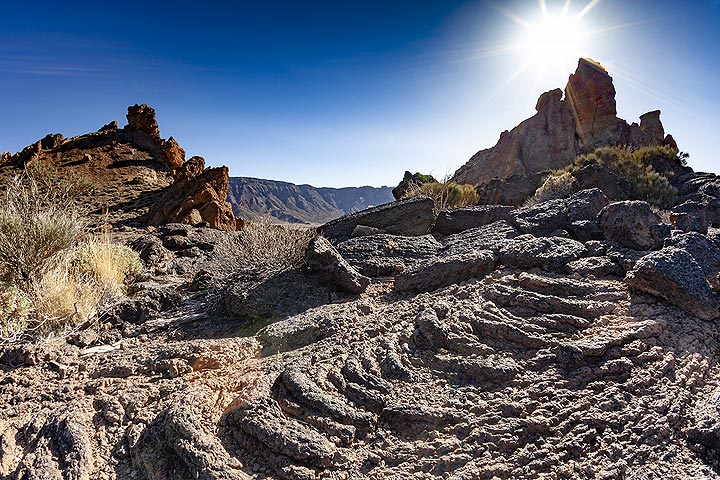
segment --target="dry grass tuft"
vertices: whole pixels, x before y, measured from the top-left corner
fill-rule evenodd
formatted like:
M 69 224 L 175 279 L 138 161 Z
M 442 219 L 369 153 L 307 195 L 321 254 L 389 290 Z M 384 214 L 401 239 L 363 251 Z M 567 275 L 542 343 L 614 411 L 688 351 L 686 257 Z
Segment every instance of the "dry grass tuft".
M 547 177 L 545 181 L 525 203 L 524 206 L 532 206 L 545 201 L 567 198 L 575 192 L 575 179 L 569 172 L 562 172 L 557 174 L 553 174 Z
M 414 183 L 410 185 L 403 197 L 404 198 L 410 198 L 420 196 L 428 196 L 434 200 L 436 213 L 446 209 L 475 205 L 480 201 L 475 186 L 468 184 L 460 184 L 446 179 L 440 182 Z

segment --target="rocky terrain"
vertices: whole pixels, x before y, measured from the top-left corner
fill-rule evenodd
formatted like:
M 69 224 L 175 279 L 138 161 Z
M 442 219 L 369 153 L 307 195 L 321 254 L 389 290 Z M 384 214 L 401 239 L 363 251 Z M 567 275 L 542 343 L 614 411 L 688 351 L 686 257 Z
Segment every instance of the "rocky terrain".
M 350 213 L 360 211 L 372 206 L 384 204 L 394 200 L 390 187 L 372 187 L 318 188 L 308 185 L 296 185 L 292 183 L 244 177 L 230 177 L 228 199 L 236 216 L 249 220 L 254 220 L 267 217 L 272 221 L 295 223 L 321 224 Z
M 33 148 L 32 153 L 5 157 L 7 172 L 39 159 L 92 173 L 103 199 L 122 189 L 123 200 L 110 211 L 116 235 L 139 253 L 146 269 L 128 297 L 64 337 L 0 345 L 0 477 L 18 479 L 359 479 L 410 478 L 487 479 L 587 479 L 720 478 L 720 336 L 720 177 L 676 165 L 672 183 L 679 193 L 672 210 L 659 212 L 640 200 L 610 201 L 600 188 L 586 188 L 568 197 L 521 207 L 496 203 L 435 212 L 433 199 L 416 197 L 356 212 L 311 230 L 279 231 L 265 243 L 248 243 L 248 227 L 225 216 L 222 175 L 209 174 L 200 159 L 171 162 L 162 150 L 138 145 L 129 128 L 111 130 Z M 153 172 L 158 180 L 145 183 L 114 179 Z M 268 244 L 295 245 L 276 255 L 261 256 Z M 584 141 L 606 141 L 607 131 L 591 131 Z
M 599 147 L 620 145 L 637 147 L 663 144 L 677 146 L 672 136 L 665 134 L 658 110 L 640 115 L 640 123 L 628 124 L 625 120 L 618 118 L 615 97 L 616 92 L 610 75 L 600 64 L 590 59 L 579 59 L 577 71 L 570 77 L 565 90 L 557 89 L 542 93 L 536 104 L 536 114 L 511 130 L 502 132 L 497 144 L 491 148 L 480 151 L 456 171 L 452 179 L 457 182 L 478 185 L 483 203 L 496 203 L 510 205 L 520 205 L 533 194 L 549 171 L 569 166 L 578 155 L 591 152 Z

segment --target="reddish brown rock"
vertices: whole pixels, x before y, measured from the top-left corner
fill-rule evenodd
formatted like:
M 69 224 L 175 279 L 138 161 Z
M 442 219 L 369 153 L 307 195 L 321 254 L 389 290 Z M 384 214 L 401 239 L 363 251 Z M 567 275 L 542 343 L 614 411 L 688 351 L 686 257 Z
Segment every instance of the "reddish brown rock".
M 135 104 L 135 105 L 128 107 L 128 111 L 127 116 L 128 124 L 125 128 L 126 130 L 131 131 L 143 132 L 154 138 L 160 139 L 159 127 L 156 119 L 155 110 L 151 107 L 145 104 L 139 105 Z
M 631 125 L 617 117 L 615 90 L 611 76 L 600 64 L 589 59 L 580 59 L 576 72 L 570 76 L 565 91 L 557 89 L 542 93 L 536 104 L 537 113 L 513 129 L 502 133 L 498 142 L 494 147 L 478 152 L 464 165 L 457 170 L 452 179 L 459 183 L 469 183 L 478 185 L 482 203 L 510 203 L 516 205 L 522 204 L 538 188 L 537 179 L 552 170 L 563 168 L 571 164 L 578 155 L 594 151 L 597 147 L 618 145 L 645 146 L 666 144 L 675 145 L 671 136 L 665 137 L 664 129 L 660 120 L 660 111 L 652 111 L 641 116 L 639 124 L 635 123 Z M 504 194 L 512 189 L 512 195 Z
M 193 157 L 179 168 L 174 182 L 156 203 L 150 209 L 147 217 L 149 225 L 160 225 L 168 223 L 175 223 L 196 224 L 202 222 L 208 222 L 211 227 L 223 230 L 235 230 L 237 224 L 230 204 L 226 201 L 228 190 L 228 170 L 226 166 L 204 169 L 204 159 L 200 157 Z
M 601 146 L 616 144 L 620 136 L 620 124 L 618 119 L 615 98 L 616 93 L 611 76 L 600 64 L 588 59 L 580 59 L 576 73 L 570 75 L 565 93 L 576 122 L 576 130 L 585 151 L 591 151 Z
M 174 171 L 181 167 L 185 162 L 185 151 L 180 146 L 178 142 L 172 137 L 164 141 L 162 148 L 164 159 L 168 167 L 173 171 Z

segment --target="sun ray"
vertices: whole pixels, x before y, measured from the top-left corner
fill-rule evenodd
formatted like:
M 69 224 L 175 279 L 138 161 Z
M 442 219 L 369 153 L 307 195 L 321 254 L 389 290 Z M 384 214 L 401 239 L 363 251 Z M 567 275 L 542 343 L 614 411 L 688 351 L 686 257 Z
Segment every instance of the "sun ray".
M 545 0 L 539 0 L 539 2 L 542 14 L 546 18 L 550 16 L 549 14 L 547 5 Z
M 532 25 L 526 20 L 509 10 L 497 4 L 491 4 L 491 7 L 503 15 L 519 25 L 527 29 L 531 29 Z
M 582 18 L 594 8 L 600 1 L 601 0 L 592 0 L 575 16 L 578 20 Z
M 566 1 L 562 10 L 561 15 L 566 15 L 569 10 L 571 4 L 571 0 L 566 0 Z

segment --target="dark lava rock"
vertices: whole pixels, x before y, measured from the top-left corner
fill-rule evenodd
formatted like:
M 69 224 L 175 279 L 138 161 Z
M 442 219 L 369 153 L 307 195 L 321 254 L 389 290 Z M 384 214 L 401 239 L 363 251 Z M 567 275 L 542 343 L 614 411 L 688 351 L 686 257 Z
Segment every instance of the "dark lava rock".
M 583 257 L 587 256 L 587 250 L 583 244 L 571 239 L 560 237 L 535 237 L 531 235 L 522 235 L 504 243 L 498 252 L 499 261 L 506 266 L 524 268 L 533 268 L 537 267 L 552 271 L 566 271 L 569 263 Z
M 596 188 L 578 192 L 565 199 L 551 200 L 527 207 L 520 208 L 513 215 L 522 233 L 528 233 L 538 236 L 546 236 L 557 230 L 569 230 L 571 225 L 575 222 L 597 222 L 598 216 L 602 209 L 608 205 L 608 201 L 602 191 Z
M 477 251 L 451 255 L 430 259 L 403 272 L 395 278 L 394 289 L 399 292 L 426 292 L 473 278 L 482 278 L 495 267 L 496 257 L 490 250 L 479 250 Z
M 676 247 L 667 247 L 647 255 L 638 261 L 633 269 L 627 275 L 625 280 L 629 287 L 662 298 L 671 303 L 704 320 L 713 320 L 720 315 L 718 301 L 709 284 L 702 269 L 689 252 Z
M 361 293 L 366 290 L 370 282 L 369 278 L 358 273 L 337 251 L 328 240 L 323 237 L 319 236 L 311 241 L 305 253 L 305 261 L 307 266 L 312 270 L 322 275 L 326 280 L 351 293 Z
M 447 237 L 442 252 L 443 255 L 453 255 L 463 253 L 467 253 L 479 250 L 491 250 L 497 254 L 500 249 L 507 241 L 521 235 L 515 226 L 506 221 L 499 221 L 484 226 L 464 231 L 464 232 Z
M 617 243 L 623 246 L 637 250 L 648 250 L 660 248 L 663 243 L 663 239 L 669 235 L 670 227 L 661 223 L 659 216 L 653 212 L 649 204 L 642 201 L 623 201 L 610 204 L 600 213 L 600 224 L 604 235 L 606 239 Z
M 350 238 L 355 228 L 360 225 L 376 228 L 380 228 L 393 235 L 418 236 L 427 234 L 435 219 L 434 208 L 434 201 L 428 197 L 416 197 L 410 199 L 393 202 L 342 217 L 320 227 L 318 232 L 327 238 L 335 241 Z
M 353 238 L 338 244 L 336 248 L 341 255 L 360 273 L 369 277 L 392 276 L 422 261 L 435 256 L 442 245 L 430 235 L 410 237 L 380 234 Z
M 434 231 L 444 235 L 452 235 L 472 228 L 476 228 L 501 220 L 512 221 L 512 215 L 509 214 L 515 207 L 502 205 L 480 205 L 444 210 L 440 212 L 435 224 Z
M 708 219 L 708 205 L 701 203 L 692 201 L 688 201 L 673 208 L 670 215 L 670 219 L 675 229 L 687 232 L 694 232 L 707 233 L 708 229 L 710 223 Z

